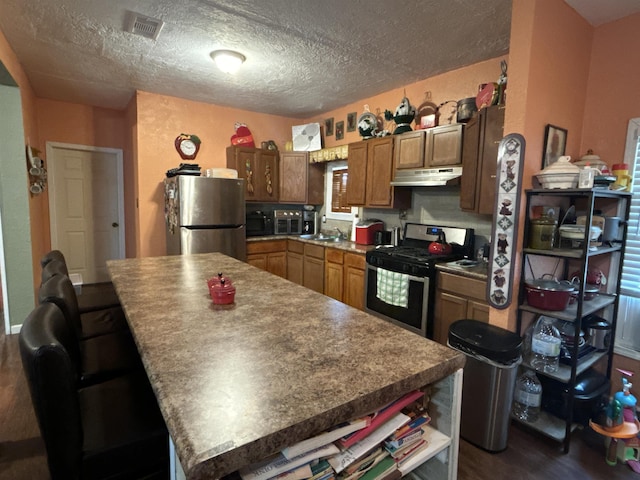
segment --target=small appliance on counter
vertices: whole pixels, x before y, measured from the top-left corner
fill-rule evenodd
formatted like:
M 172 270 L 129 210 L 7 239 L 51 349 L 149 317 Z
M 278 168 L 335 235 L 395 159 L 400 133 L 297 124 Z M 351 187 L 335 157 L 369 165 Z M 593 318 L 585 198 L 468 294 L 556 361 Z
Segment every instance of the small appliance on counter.
M 382 221 L 374 219 L 362 220 L 357 226 L 356 224 L 356 238 L 355 243 L 363 245 L 374 245 L 376 232 L 382 231 L 384 227 L 384 223 Z
M 302 220 L 303 218 L 301 210 L 274 210 L 274 233 L 277 235 L 298 235 L 302 234 Z
M 256 211 L 247 212 L 246 217 L 246 233 L 247 237 L 273 235 L 274 231 L 273 222 L 273 215 L 272 213 L 260 210 L 254 210 Z
M 303 213 L 302 234 L 314 234 L 318 233 L 317 230 L 318 223 L 317 220 L 317 212 L 312 210 L 308 210 L 304 209 Z

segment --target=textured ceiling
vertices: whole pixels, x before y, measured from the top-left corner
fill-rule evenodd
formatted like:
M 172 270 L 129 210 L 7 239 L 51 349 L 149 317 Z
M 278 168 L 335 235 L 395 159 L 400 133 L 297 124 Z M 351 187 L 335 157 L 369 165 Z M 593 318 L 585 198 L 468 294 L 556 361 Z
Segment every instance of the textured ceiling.
M 508 53 L 511 9 L 511 0 L 253 0 L 1 0 L 0 5 L 0 28 L 20 61 L 38 97 L 119 109 L 124 108 L 136 89 L 209 103 L 298 118 L 306 118 L 434 75 Z M 125 32 L 128 11 L 160 19 L 165 23 L 156 41 Z M 238 73 L 231 75 L 217 71 L 209 55 L 211 51 L 222 48 L 238 50 L 248 58 Z M 572 5 L 578 2 L 601 2 L 597 0 L 569 0 Z

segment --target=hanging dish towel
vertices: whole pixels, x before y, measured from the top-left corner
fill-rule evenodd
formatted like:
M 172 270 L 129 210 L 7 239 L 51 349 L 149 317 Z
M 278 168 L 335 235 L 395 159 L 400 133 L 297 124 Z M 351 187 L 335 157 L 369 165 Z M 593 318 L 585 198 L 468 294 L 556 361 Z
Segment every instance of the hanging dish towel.
M 395 272 L 377 268 L 377 290 L 376 295 L 379 299 L 388 304 L 408 308 L 409 275 L 403 273 Z

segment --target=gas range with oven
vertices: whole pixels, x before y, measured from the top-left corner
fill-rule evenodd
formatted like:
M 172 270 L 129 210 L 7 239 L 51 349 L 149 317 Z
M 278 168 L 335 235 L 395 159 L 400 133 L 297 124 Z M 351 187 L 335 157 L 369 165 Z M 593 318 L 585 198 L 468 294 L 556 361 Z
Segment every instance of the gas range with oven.
M 473 257 L 474 229 L 409 223 L 405 225 L 403 240 L 401 246 L 381 246 L 368 252 L 366 256 L 367 266 L 365 280 L 365 309 L 371 313 L 409 330 L 429 338 L 433 338 L 434 301 L 436 269 L 435 265 L 440 262 L 447 262 Z M 433 254 L 429 252 L 429 244 L 444 239 L 452 247 L 451 252 L 445 255 Z

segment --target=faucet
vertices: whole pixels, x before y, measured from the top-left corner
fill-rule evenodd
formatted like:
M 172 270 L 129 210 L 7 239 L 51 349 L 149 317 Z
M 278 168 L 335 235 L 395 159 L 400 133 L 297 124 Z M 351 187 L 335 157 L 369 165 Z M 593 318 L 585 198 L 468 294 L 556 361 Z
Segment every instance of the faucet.
M 342 240 L 346 239 L 346 235 L 337 227 L 335 227 L 335 229 L 338 233 L 339 235 L 339 239 Z

